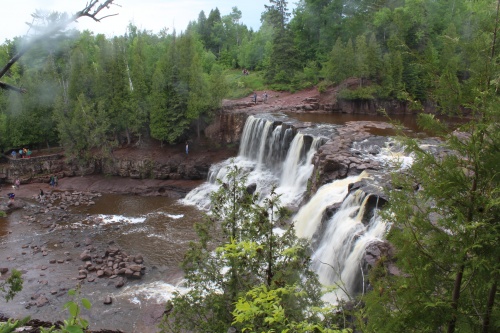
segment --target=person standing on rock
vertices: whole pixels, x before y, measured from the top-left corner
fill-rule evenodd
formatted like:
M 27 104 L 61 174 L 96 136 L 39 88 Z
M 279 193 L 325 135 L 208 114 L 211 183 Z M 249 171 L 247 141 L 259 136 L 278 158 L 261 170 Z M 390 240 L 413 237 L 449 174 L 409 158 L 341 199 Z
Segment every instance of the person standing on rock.
M 187 140 L 186 143 L 185 150 L 187 156 L 189 152 L 189 146 Z
M 53 175 L 52 174 L 49 181 L 49 185 L 52 187 L 56 186 L 55 185 L 55 180 Z
M 45 195 L 42 189 L 40 189 L 40 192 L 39 197 L 40 203 L 45 203 Z
M 14 204 L 15 193 L 14 195 L 14 193 L 8 193 L 9 203 L 8 201 L 8 206 L 12 206 L 10 205 Z
M 20 182 L 19 178 L 16 178 L 15 183 L 15 189 L 19 189 L 21 183 Z
M 257 94 L 258 93 L 254 92 L 253 97 L 254 104 L 258 103 L 257 102 Z

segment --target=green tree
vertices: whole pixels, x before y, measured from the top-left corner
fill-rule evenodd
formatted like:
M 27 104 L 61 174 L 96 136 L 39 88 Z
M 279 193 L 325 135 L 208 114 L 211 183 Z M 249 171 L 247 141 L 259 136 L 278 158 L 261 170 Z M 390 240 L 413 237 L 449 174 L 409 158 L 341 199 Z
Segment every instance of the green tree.
M 205 24 L 205 30 L 202 34 L 202 39 L 206 48 L 210 51 L 217 56 L 219 56 L 221 51 L 223 36 L 223 28 L 221 16 L 219 9 L 215 8 L 216 9 L 211 10 Z
M 500 145 L 498 110 L 490 104 L 481 106 L 480 117 L 460 127 L 458 132 L 447 134 L 446 148 L 454 153 L 436 157 L 432 152 L 421 149 L 414 141 L 406 141 L 406 145 L 415 157 L 415 161 L 408 173 L 394 176 L 394 187 L 400 189 L 390 192 L 390 207 L 384 216 L 394 222 L 388 240 L 397 248 L 396 263 L 402 274 L 391 275 L 381 267 L 375 270 L 375 277 L 372 281 L 375 290 L 367 302 L 369 326 L 372 331 L 383 332 L 399 331 L 412 332 L 434 332 L 438 329 L 448 331 L 480 331 L 487 318 L 490 318 L 490 327 L 482 332 L 494 332 L 500 328 L 500 321 L 491 319 L 500 317 L 500 310 L 495 298 L 500 267 L 500 253 L 496 245 L 500 239 L 500 230 L 496 221 L 499 215 L 499 177 L 496 166 L 500 161 L 499 143 Z M 436 125 L 427 115 L 426 119 L 435 129 Z M 416 182 L 421 190 L 414 191 Z
M 145 133 L 144 129 L 148 126 L 150 107 L 148 97 L 150 92 L 150 88 L 148 84 L 148 78 L 146 69 L 147 63 L 145 37 L 142 33 L 135 36 L 131 41 L 129 52 L 129 61 L 128 66 L 130 85 L 130 111 L 131 109 L 129 124 L 130 131 L 140 136 Z
M 269 59 L 272 40 L 272 28 L 268 23 L 264 22 L 259 31 L 254 33 L 250 33 L 243 37 L 238 54 L 238 64 L 242 67 L 251 70 L 256 70 L 263 69 L 266 63 L 269 64 Z
M 273 36 L 272 49 L 265 75 L 266 79 L 270 82 L 281 83 L 290 83 L 295 74 L 295 71 L 299 69 L 299 63 L 298 54 L 293 39 L 292 32 L 288 26 L 288 21 L 291 14 L 288 12 L 287 1 L 283 0 L 270 0 L 270 5 L 265 5 L 267 12 L 266 17 L 269 23 L 273 28 Z
M 403 142 L 414 158 L 413 166 L 406 172 L 394 175 L 394 189 L 390 193 L 389 207 L 384 216 L 394 224 L 387 238 L 396 249 L 395 263 L 401 272 L 397 274 L 390 274 L 383 261 L 372 272 L 371 282 L 374 287 L 367 300 L 368 331 L 379 332 L 403 331 L 408 332 L 495 332 L 500 330 L 500 310 L 497 296 L 500 267 L 500 251 L 497 245 L 500 240 L 500 228 L 497 222 L 500 215 L 500 199 L 498 166 L 500 162 L 500 114 L 498 110 L 500 99 L 496 91 L 500 72 L 496 59 L 494 34 L 486 34 L 487 30 L 497 31 L 498 12 L 492 15 L 490 10 L 487 16 L 479 12 L 475 17 L 483 28 L 475 30 L 473 39 L 458 37 L 444 48 L 453 54 L 456 43 L 468 49 L 464 54 L 469 61 L 466 69 L 472 76 L 462 82 L 452 79 L 454 72 L 444 68 L 440 75 L 466 94 L 457 94 L 453 89 L 448 92 L 455 101 L 451 104 L 445 95 L 437 100 L 452 110 L 451 114 L 462 113 L 457 107 L 465 107 L 471 114 L 471 119 L 464 119 L 462 124 L 452 131 L 429 115 L 420 115 L 420 121 L 423 128 L 433 131 L 443 139 L 443 149 L 439 154 L 420 147 L 416 140 L 406 138 Z M 454 29 L 450 28 L 447 33 L 450 37 Z
M 110 124 L 110 136 L 119 144 L 121 135 L 126 135 L 129 143 L 130 141 L 130 124 L 134 122 L 135 113 L 133 113 L 130 107 L 130 82 L 127 70 L 127 64 L 124 52 L 124 43 L 123 38 L 114 37 L 110 42 L 102 35 L 97 35 L 97 44 L 99 48 L 99 52 L 96 70 L 96 85 L 94 89 L 97 103 L 99 103 L 106 114 Z
M 21 272 L 15 269 L 13 269 L 10 275 L 5 281 L 0 283 L 0 290 L 3 294 L 4 293 L 3 297 L 5 300 L 7 302 L 13 299 L 16 294 L 22 290 L 23 284 L 22 276 Z
M 257 331 L 268 332 L 284 332 L 307 333 L 311 332 L 332 333 L 347 333 L 352 332 L 348 329 L 339 329 L 333 324 L 328 324 L 326 320 L 318 321 L 316 315 L 321 314 L 325 317 L 329 316 L 330 307 L 303 309 L 305 314 L 301 321 L 295 321 L 299 318 L 294 318 L 288 315 L 286 309 L 283 305 L 289 298 L 301 298 L 302 289 L 294 285 L 286 285 L 282 287 L 271 289 L 264 285 L 260 285 L 247 292 L 245 296 L 238 299 L 233 312 L 234 318 L 233 324 L 241 327 L 242 332 L 253 332 Z
M 166 57 L 164 57 L 158 61 L 156 67 L 153 77 L 152 88 L 150 99 L 151 108 L 149 124 L 151 136 L 156 139 L 160 140 L 161 142 L 168 141 L 169 136 L 169 132 L 167 120 L 168 113 L 167 104 L 168 99 L 167 94 L 172 90 L 172 86 L 168 83 L 167 65 L 167 61 Z
M 243 321 L 233 323 L 233 312 L 237 301 L 253 288 L 260 286 L 270 291 L 291 286 L 294 292 L 286 295 L 282 294 L 280 304 L 283 308 L 283 315 L 291 322 L 300 322 L 306 318 L 319 323 L 319 317 L 312 311 L 313 306 L 321 304 L 319 297 L 319 285 L 314 273 L 303 267 L 308 267 L 309 246 L 295 237 L 293 227 L 283 225 L 286 212 L 279 204 L 279 198 L 273 193 L 261 206 L 257 204 L 257 194 L 250 194 L 239 169 L 232 167 L 225 182 L 218 191 L 213 193 L 211 210 L 205 221 L 196 225 L 199 241 L 191 244 L 183 262 L 187 293 L 177 295 L 172 302 L 173 308 L 164 321 L 164 330 L 175 332 L 187 330 L 198 332 L 224 332 L 233 325 L 237 326 L 244 325 Z M 253 330 L 258 331 L 265 328 L 269 330 L 282 327 L 269 322 L 255 321 Z M 276 232 L 275 227 L 285 228 L 284 232 Z
M 355 71 L 356 75 L 360 80 L 360 86 L 364 85 L 363 84 L 363 80 L 369 77 L 370 71 L 368 60 L 368 45 L 366 40 L 366 36 L 360 34 L 356 39 L 355 45 L 356 49 L 354 57 L 355 63 Z
M 113 144 L 108 137 L 110 122 L 103 105 L 101 104 L 96 105 L 82 94 L 81 94 L 73 108 L 68 110 L 64 109 L 59 109 L 55 115 L 61 142 L 65 148 L 66 155 L 77 160 L 88 160 L 93 158 L 98 159 L 101 157 L 106 157 L 110 152 Z M 96 154 L 96 149 L 98 149 L 99 154 Z

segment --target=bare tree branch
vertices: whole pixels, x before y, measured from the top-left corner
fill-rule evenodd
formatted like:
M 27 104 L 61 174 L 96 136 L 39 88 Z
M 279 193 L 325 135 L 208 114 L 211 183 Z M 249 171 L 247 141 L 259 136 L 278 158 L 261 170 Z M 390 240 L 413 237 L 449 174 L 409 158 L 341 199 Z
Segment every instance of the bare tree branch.
M 97 16 L 104 8 L 109 9 L 113 3 L 114 0 L 107 0 L 95 8 L 95 7 L 101 0 L 90 0 L 83 9 L 64 21 L 50 27 L 42 34 L 33 38 L 29 43 L 22 47 L 18 53 L 12 57 L 4 67 L 0 71 L 0 78 L 2 78 L 7 72 L 19 59 L 23 55 L 36 43 L 49 37 L 73 22 L 77 22 L 80 17 L 89 17 L 98 22 L 107 17 L 118 15 L 119 14 L 111 14 L 98 18 Z M 18 91 L 18 92 L 25 93 L 26 89 L 17 88 L 7 84 L 0 82 L 0 88 L 2 89 Z
M 9 90 L 15 91 L 21 93 L 26 93 L 27 91 L 27 90 L 23 88 L 19 88 L 8 84 L 3 82 L 0 82 L 0 89 Z

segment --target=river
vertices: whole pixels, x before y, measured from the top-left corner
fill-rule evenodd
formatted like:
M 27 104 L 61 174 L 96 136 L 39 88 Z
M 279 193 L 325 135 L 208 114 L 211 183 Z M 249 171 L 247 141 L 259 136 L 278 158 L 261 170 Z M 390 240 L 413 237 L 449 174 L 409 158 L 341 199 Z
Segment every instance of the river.
M 163 313 L 165 303 L 172 295 L 182 278 L 182 272 L 179 265 L 190 241 L 196 239 L 192 224 L 202 220 L 204 213 L 197 208 L 206 206 L 208 192 L 214 188 L 205 184 L 182 200 L 164 197 L 148 197 L 105 194 L 95 200 L 95 205 L 74 207 L 65 212 L 49 215 L 41 213 L 34 200 L 23 210 L 14 212 L 6 218 L 0 218 L 0 254 L 2 263 L 9 267 L 17 267 L 24 273 L 25 289 L 12 301 L 2 305 L 0 312 L 12 317 L 22 317 L 28 315 L 45 320 L 54 321 L 68 318 L 62 306 L 68 301 L 67 290 L 81 284 L 81 296 L 88 297 L 94 307 L 90 312 L 84 311 L 84 315 L 89 321 L 92 329 L 119 329 L 125 332 L 157 332 L 156 326 Z M 248 158 L 237 162 L 254 171 L 252 179 L 261 186 L 270 186 L 274 182 L 283 187 L 283 193 L 288 194 L 290 203 L 299 202 L 311 170 L 310 161 L 319 141 L 313 141 L 306 153 L 303 136 L 295 136 L 296 142 L 288 142 L 289 152 L 282 155 L 281 160 L 270 163 L 265 154 L 266 137 L 285 138 L 285 134 L 275 134 L 280 128 L 271 128 L 267 120 L 254 119 L 255 126 L 261 126 L 261 132 L 246 133 L 251 143 L 242 142 L 243 155 L 255 155 L 256 162 Z M 130 254 L 140 254 L 144 257 L 146 269 L 144 276 L 137 280 L 128 280 L 122 288 L 116 288 L 113 279 L 103 278 L 90 282 L 85 279 L 80 283 L 77 279 L 79 266 L 84 263 L 78 258 L 86 246 L 94 247 L 97 253 L 103 253 L 108 245 L 117 246 Z M 385 121 L 383 117 L 329 114 L 293 114 L 288 116 L 299 121 L 327 125 L 333 130 L 349 121 Z M 413 116 L 396 117 L 413 133 L 418 133 Z M 393 129 L 374 129 L 373 135 L 390 136 L 394 134 Z M 42 296 L 47 299 L 47 303 L 40 307 L 34 304 Z M 112 296 L 113 305 L 103 305 L 105 296 Z M 282 149 L 283 145 L 275 142 L 272 149 Z M 56 263 L 50 264 L 48 259 L 57 259 Z M 323 127 L 318 132 L 325 136 Z M 297 149 L 296 157 L 291 150 Z

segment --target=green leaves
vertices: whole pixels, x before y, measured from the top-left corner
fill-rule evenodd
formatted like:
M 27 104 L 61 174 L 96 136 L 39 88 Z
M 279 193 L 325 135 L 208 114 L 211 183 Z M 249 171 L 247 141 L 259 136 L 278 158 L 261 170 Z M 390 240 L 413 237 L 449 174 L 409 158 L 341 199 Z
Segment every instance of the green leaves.
M 374 288 L 366 301 L 369 331 L 386 332 L 398 331 L 417 332 L 433 332 L 437 329 L 452 331 L 496 331 L 498 326 L 484 327 L 500 310 L 491 297 L 496 290 L 497 286 L 500 253 L 498 247 L 494 245 L 500 238 L 500 231 L 496 222 L 500 213 L 498 203 L 499 180 L 496 163 L 500 162 L 499 136 L 485 128 L 499 128 L 499 114 L 496 106 L 500 102 L 496 93 L 488 90 L 480 92 L 476 104 L 473 108 L 478 110 L 474 120 L 465 120 L 453 133 L 429 114 L 418 118 L 426 130 L 437 132 L 444 140 L 438 152 L 420 147 L 416 140 L 405 140 L 406 148 L 414 155 L 414 163 L 408 171 L 393 175 L 394 188 L 390 193 L 388 210 L 384 212 L 385 218 L 394 224 L 387 238 L 395 248 L 395 257 L 390 265 L 396 265 L 401 273 L 393 275 L 387 269 L 382 273 L 377 269 L 370 280 Z
M 26 317 L 21 320 L 18 320 L 8 319 L 7 322 L 1 322 L 0 325 L 0 333 L 8 333 L 15 332 L 17 328 L 24 326 L 30 319 L 30 317 Z
M 283 223 L 288 213 L 279 205 L 279 197 L 274 192 L 259 205 L 258 194 L 249 194 L 247 190 L 246 178 L 236 166 L 231 166 L 226 178 L 219 181 L 221 187 L 211 195 L 211 210 L 203 223 L 198 223 L 196 228 L 201 241 L 192 244 L 187 252 L 183 263 L 186 285 L 190 290 L 187 294 L 179 295 L 173 299 L 173 309 L 164 322 L 165 330 L 169 332 L 179 332 L 187 330 L 203 332 L 208 331 L 219 332 L 226 331 L 232 325 L 237 323 L 244 330 L 255 332 L 272 331 L 281 332 L 287 322 L 307 320 L 317 322 L 319 318 L 304 309 L 321 305 L 320 296 L 320 285 L 315 275 L 308 269 L 309 247 L 297 239 L 292 227 Z M 284 226 L 286 231 L 277 233 L 274 228 Z M 233 314 L 239 318 L 234 322 Z M 238 312 L 232 312 L 239 306 Z M 264 316 L 265 311 L 271 315 Z
M 0 282 L 0 291 L 5 294 L 3 296 L 6 302 L 12 300 L 16 294 L 22 290 L 23 284 L 22 273 L 16 269 L 12 269 L 12 271 L 10 275 L 4 282 Z
M 85 298 L 82 298 L 81 300 L 82 304 L 86 309 L 90 310 L 91 308 L 91 304 L 89 300 Z

